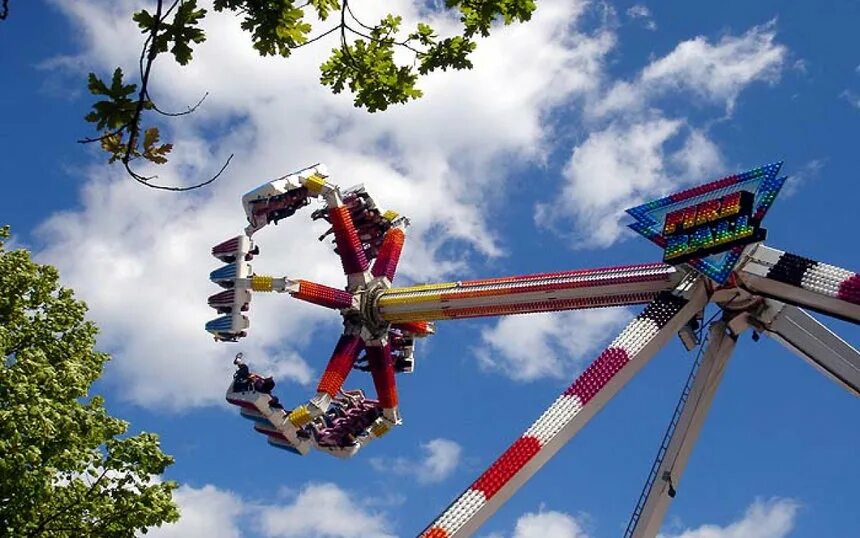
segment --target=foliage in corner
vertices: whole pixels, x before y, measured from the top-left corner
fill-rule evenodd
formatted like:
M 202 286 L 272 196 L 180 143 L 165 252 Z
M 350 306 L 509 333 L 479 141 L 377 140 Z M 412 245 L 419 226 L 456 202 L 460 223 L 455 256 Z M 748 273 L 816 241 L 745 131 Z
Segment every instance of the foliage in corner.
M 107 414 L 102 397 L 89 394 L 91 385 L 101 374 L 108 355 L 94 351 L 96 327 L 85 319 L 86 306 L 68 289 L 60 286 L 56 268 L 35 263 L 25 249 L 6 250 L 5 244 L 10 235 L 8 226 L 0 229 L 0 346 L 3 358 L 0 375 L 0 535 L 27 537 L 47 536 L 65 538 L 87 536 L 118 537 L 146 533 L 146 528 L 177 520 L 179 515 L 171 495 L 177 484 L 157 479 L 174 460 L 161 451 L 157 435 L 150 433 L 127 436 L 128 423 Z
M 489 36 L 494 25 L 528 21 L 536 8 L 536 0 L 445 0 L 443 9 L 456 11 L 462 24 L 461 34 L 441 38 L 430 25 L 420 21 L 412 32 L 401 29 L 402 17 L 390 13 L 372 26 L 358 19 L 347 0 L 214 0 L 212 7 L 216 12 L 231 12 L 241 19 L 241 27 L 251 34 L 253 47 L 260 55 L 289 57 L 294 50 L 334 34 L 339 43 L 321 66 L 321 84 L 337 94 L 347 89 L 354 95 L 354 106 L 375 112 L 422 97 L 419 78 L 437 70 L 473 68 L 469 56 L 477 46 L 475 38 Z M 207 184 L 219 176 L 226 165 L 212 179 L 188 188 L 159 187 L 149 182 L 152 177 L 139 176 L 129 166 L 129 162 L 141 158 L 155 164 L 164 164 L 173 146 L 169 143 L 155 145 L 160 138 L 158 127 L 140 128 L 143 114 L 150 111 L 166 116 L 179 116 L 193 112 L 201 102 L 180 113 L 164 113 L 153 103 L 148 90 L 150 71 L 155 58 L 169 52 L 181 66 L 193 61 L 193 46 L 204 42 L 207 37 L 200 25 L 208 11 L 197 6 L 197 0 L 173 0 L 167 7 L 162 0 L 156 0 L 155 12 L 141 10 L 132 17 L 145 36 L 140 65 L 140 85 L 123 83 L 121 68 L 115 71 L 110 86 L 94 74 L 90 73 L 89 90 L 99 99 L 85 118 L 96 126 L 99 136 L 81 141 L 87 143 L 98 142 L 109 155 L 110 162 L 121 161 L 135 179 L 152 187 L 185 190 Z M 313 23 L 339 17 L 339 22 L 313 35 Z M 408 50 L 412 56 L 412 62 L 400 63 L 394 58 L 397 48 Z

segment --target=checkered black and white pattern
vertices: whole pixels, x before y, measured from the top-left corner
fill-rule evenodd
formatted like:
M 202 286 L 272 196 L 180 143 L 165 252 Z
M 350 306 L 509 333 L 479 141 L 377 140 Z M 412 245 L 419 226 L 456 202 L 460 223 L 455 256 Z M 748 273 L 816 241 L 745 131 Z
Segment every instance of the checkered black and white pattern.
M 773 297 L 783 302 L 814 309 L 826 314 L 843 318 L 860 323 L 860 275 L 852 271 L 766 246 L 760 245 L 750 253 L 748 258 L 741 264 L 737 275 L 745 287 L 758 294 Z

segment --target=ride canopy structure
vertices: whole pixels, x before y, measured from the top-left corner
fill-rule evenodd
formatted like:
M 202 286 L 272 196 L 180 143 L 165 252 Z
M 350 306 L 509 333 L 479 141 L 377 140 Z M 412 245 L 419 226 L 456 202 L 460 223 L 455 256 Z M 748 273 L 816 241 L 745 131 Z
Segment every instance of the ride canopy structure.
M 344 191 L 329 182 L 326 168 L 319 164 L 269 182 L 243 195 L 242 203 L 249 223 L 244 234 L 214 246 L 211 253 L 227 265 L 213 271 L 209 278 L 226 290 L 209 297 L 209 304 L 222 315 L 205 325 L 218 341 L 235 341 L 246 335 L 249 325 L 247 313 L 253 292 L 278 292 L 341 312 L 344 328 L 311 399 L 287 411 L 272 393 L 273 380 L 254 373 L 237 357 L 237 371 L 225 395 L 272 445 L 304 456 L 313 449 L 346 458 L 401 423 L 395 375 L 413 372 L 415 340 L 434 334 L 434 321 L 641 304 L 648 305 L 498 459 L 420 534 L 427 538 L 470 536 L 564 445 L 677 333 L 688 350 L 702 346 L 624 537 L 656 537 L 739 335 L 747 330 L 772 337 L 854 395 L 860 396 L 860 353 L 809 314 L 808 310 L 860 324 L 860 274 L 763 245 L 767 232 L 761 224 L 787 178 L 779 175 L 782 163 L 775 163 L 707 183 L 627 210 L 635 222 L 629 226 L 664 250 L 663 262 L 400 287 L 392 287 L 409 220 L 393 211 L 381 211 L 361 185 Z M 346 277 L 346 287 L 338 289 L 301 279 L 256 275 L 249 263 L 260 252 L 251 237 L 259 229 L 292 215 L 315 197 L 324 203 L 311 217 L 331 224 L 321 241 L 331 234 Z M 344 383 L 352 369 L 369 371 L 377 394 L 373 400 L 359 390 L 343 390 Z M 720 319 L 704 321 L 704 309 L 710 302 L 720 307 Z

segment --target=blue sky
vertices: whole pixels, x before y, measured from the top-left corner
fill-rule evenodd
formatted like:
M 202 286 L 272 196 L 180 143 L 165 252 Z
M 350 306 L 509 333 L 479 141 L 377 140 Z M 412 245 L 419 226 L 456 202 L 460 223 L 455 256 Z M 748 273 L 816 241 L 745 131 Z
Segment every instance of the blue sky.
M 239 194 L 261 182 L 317 161 L 326 162 L 339 185 L 364 182 L 381 206 L 398 209 L 413 218 L 399 276 L 403 283 L 605 266 L 660 258 L 653 246 L 623 231 L 621 209 L 686 185 L 779 159 L 793 179 L 766 221 L 772 246 L 852 269 L 860 267 L 856 141 L 860 132 L 860 39 L 855 30 L 860 11 L 856 3 L 721 2 L 719 8 L 687 2 L 607 4 L 542 0 L 533 21 L 481 42 L 471 73 L 444 73 L 424 81 L 424 100 L 372 116 L 352 109 L 349 95 L 332 96 L 315 81 L 327 44 L 283 60 L 256 58 L 234 19 L 210 17 L 208 38 L 187 70 L 160 61 L 153 90 L 168 108 L 180 109 L 208 90 L 211 96 L 198 114 L 168 127 L 178 147 L 170 165 L 159 172 L 165 182 L 189 183 L 214 171 L 231 151 L 237 155 L 226 176 L 210 189 L 187 195 L 157 193 L 134 184 L 96 152 L 73 143 L 88 132 L 84 73 L 132 65 L 141 40 L 128 21 L 137 1 L 11 1 L 11 18 L 0 26 L 2 143 L 0 217 L 42 261 L 56 264 L 102 328 L 101 347 L 115 356 L 97 390 L 105 394 L 112 412 L 131 421 L 133 431 L 156 431 L 177 462 L 166 476 L 183 484 L 178 494 L 186 518 L 160 536 L 413 536 L 505 449 L 636 311 L 634 309 L 438 324 L 438 334 L 419 347 L 416 373 L 399 379 L 404 426 L 346 463 L 317 453 L 302 459 L 273 449 L 222 401 L 235 351 L 243 350 L 253 366 L 276 373 L 281 400 L 292 405 L 308 398 L 339 332 L 337 316 L 276 297 L 254 298 L 250 336 L 239 345 L 215 345 L 201 328 L 211 315 L 204 298 L 215 291 L 205 277 L 217 264 L 207 251 L 244 227 Z M 772 341 L 745 338 L 738 347 L 665 524 L 667 538 L 854 536 L 860 520 L 853 500 L 857 481 L 860 407 L 857 401 Z M 483 536 L 610 537 L 622 534 L 692 360 L 674 341 L 483 528 Z M 339 264 L 305 214 L 259 234 L 258 270 L 340 285 Z M 860 342 L 857 326 L 828 321 L 848 342 Z M 391 2 L 410 19 L 420 3 Z M 377 5 L 358 6 L 368 19 L 382 13 Z M 368 385 L 358 371 L 347 385 Z

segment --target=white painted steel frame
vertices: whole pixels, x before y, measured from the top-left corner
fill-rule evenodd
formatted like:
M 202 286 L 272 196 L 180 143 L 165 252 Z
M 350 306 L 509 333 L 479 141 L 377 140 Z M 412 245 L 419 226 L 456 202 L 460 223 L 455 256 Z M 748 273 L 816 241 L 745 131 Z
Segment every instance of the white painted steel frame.
M 697 372 L 687 400 L 651 487 L 646 497 L 638 523 L 632 534 L 632 538 L 654 538 L 657 534 L 674 495 L 670 495 L 670 486 L 677 491 L 684 470 L 712 403 L 726 366 L 735 347 L 737 336 L 729 331 L 728 326 L 724 321 L 717 321 L 710 326 L 708 339 L 700 367 Z M 665 480 L 663 476 L 669 476 L 671 480 Z
M 764 334 L 774 339 L 805 360 L 822 373 L 848 391 L 856 396 L 860 396 L 860 352 L 802 309 L 773 300 L 768 300 L 767 308 L 755 318 L 764 330 Z

